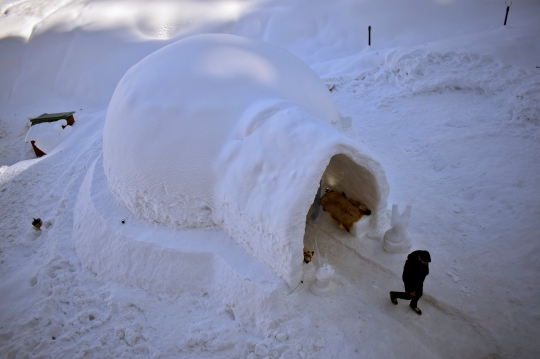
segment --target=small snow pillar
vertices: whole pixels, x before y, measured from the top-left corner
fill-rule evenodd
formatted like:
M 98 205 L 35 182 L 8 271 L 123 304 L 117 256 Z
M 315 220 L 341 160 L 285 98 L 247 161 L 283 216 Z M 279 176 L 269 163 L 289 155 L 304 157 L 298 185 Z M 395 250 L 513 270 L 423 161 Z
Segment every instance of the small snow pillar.
M 332 281 L 334 274 L 334 269 L 329 264 L 325 263 L 317 269 L 316 274 L 316 280 L 310 284 L 310 288 L 311 292 L 319 296 L 328 296 L 334 293 L 335 289 L 335 285 Z
M 392 208 L 391 228 L 385 232 L 383 246 L 386 251 L 392 253 L 400 253 L 408 251 L 411 247 L 411 238 L 408 229 L 412 207 L 411 205 L 407 205 L 405 211 L 400 215 L 398 211 L 398 205 L 394 204 Z

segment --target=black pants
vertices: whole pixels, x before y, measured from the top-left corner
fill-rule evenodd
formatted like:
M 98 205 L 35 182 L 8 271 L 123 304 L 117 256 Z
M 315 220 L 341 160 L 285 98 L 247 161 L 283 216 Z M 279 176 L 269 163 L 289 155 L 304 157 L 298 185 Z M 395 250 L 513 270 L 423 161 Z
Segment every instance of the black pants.
M 422 295 L 422 291 L 416 289 L 415 294 L 417 295 L 413 296 L 406 292 L 392 292 L 392 297 L 400 299 L 411 300 L 410 305 L 412 308 L 416 308 L 417 306 L 418 301 L 421 297 Z

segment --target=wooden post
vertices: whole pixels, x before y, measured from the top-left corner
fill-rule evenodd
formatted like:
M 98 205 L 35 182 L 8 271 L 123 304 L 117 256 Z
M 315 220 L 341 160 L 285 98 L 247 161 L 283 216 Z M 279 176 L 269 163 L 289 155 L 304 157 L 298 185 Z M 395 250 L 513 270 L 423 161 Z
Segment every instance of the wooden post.
M 509 6 L 507 3 L 506 13 L 504 22 L 504 26 L 506 26 L 507 22 L 508 15 L 509 13 L 510 7 L 512 4 L 512 2 Z
M 371 46 L 371 26 L 368 26 L 368 46 Z

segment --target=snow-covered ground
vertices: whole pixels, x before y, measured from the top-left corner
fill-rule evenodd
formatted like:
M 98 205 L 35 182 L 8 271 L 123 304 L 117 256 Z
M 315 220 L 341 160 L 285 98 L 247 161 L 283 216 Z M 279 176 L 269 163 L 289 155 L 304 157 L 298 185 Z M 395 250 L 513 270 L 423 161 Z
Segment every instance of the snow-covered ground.
M 407 357 L 476 358 L 539 357 L 540 311 L 535 300 L 540 297 L 540 136 L 540 4 L 536 1 L 514 0 L 506 26 L 502 26 L 507 5 L 503 1 L 475 0 L 256 1 L 148 1 L 21 0 L 0 2 L 0 353 L 7 358 L 104 358 L 108 357 L 175 358 L 364 358 Z M 355 240 L 339 234 L 326 213 L 306 228 L 306 244 L 314 248 L 311 233 L 318 232 L 319 249 L 336 271 L 336 292 L 330 297 L 316 297 L 309 290 L 318 260 L 304 266 L 304 284 L 276 299 L 276 317 L 250 324 L 240 320 L 217 296 L 204 290 L 184 292 L 151 291 L 97 275 L 82 265 L 74 246 L 74 211 L 81 186 L 92 163 L 101 156 L 103 128 L 109 102 L 118 82 L 129 68 L 154 51 L 184 37 L 201 33 L 226 33 L 259 39 L 285 48 L 308 64 L 325 82 L 338 106 L 343 134 L 356 141 L 384 166 L 390 187 L 389 204 L 413 204 L 410 228 L 414 249 L 428 249 L 433 257 L 418 316 L 402 302 L 396 307 L 389 302 L 388 291 L 402 289 L 401 272 L 406 255 L 385 253 L 380 242 L 366 238 Z M 35 160 L 30 144 L 24 142 L 30 116 L 76 110 L 73 131 L 47 156 Z M 42 217 L 44 224 L 40 233 L 31 227 L 33 217 Z M 372 47 L 367 47 L 367 25 L 372 26 Z

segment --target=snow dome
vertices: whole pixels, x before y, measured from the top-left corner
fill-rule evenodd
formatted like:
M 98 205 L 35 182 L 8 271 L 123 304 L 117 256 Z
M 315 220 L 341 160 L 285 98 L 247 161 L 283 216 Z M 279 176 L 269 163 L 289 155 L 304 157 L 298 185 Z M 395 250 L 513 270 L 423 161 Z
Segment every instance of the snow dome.
M 103 164 L 110 190 L 124 207 L 142 219 L 177 228 L 222 228 L 251 255 L 270 268 L 290 285 L 300 282 L 306 217 L 321 181 L 325 187 L 346 192 L 348 196 L 364 203 L 371 209 L 371 229 L 377 230 L 384 215 L 389 188 L 382 167 L 353 142 L 333 127 L 339 120 L 337 108 L 327 88 L 310 68 L 288 51 L 266 43 L 230 35 L 206 34 L 183 39 L 153 53 L 131 68 L 117 86 L 108 108 L 103 141 Z

